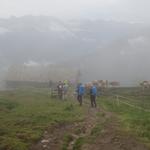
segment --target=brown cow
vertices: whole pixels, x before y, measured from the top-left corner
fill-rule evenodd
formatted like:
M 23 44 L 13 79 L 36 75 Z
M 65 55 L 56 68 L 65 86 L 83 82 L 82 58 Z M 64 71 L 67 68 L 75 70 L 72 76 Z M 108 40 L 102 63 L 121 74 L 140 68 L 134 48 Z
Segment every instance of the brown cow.
M 150 88 L 150 81 L 144 81 L 140 83 L 140 87 L 141 86 L 143 90 L 146 89 Z
M 102 89 L 100 90 L 104 92 L 107 88 L 108 90 L 108 80 L 97 80 L 96 84 L 99 89 Z
M 100 80 L 98 81 L 100 85 L 103 89 L 109 88 L 108 87 L 108 80 Z

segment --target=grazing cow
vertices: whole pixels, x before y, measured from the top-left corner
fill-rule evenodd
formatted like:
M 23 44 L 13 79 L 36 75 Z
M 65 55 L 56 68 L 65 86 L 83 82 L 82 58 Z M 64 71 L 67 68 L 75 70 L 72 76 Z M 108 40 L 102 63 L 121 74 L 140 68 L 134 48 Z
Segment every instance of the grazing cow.
M 86 94 L 89 94 L 90 93 L 90 89 L 92 85 L 92 82 L 89 82 L 85 84 Z
M 140 83 L 140 87 L 141 86 L 143 90 L 146 89 L 150 88 L 150 81 L 144 81 Z
M 91 88 L 93 84 L 97 87 L 98 92 L 98 96 L 101 92 L 103 93 L 108 87 L 108 80 L 95 80 L 91 82 L 85 84 L 86 93 L 89 94 Z
M 97 88 L 101 91 L 105 91 L 108 87 L 108 80 L 95 80 L 94 82 L 93 80 L 94 86 L 95 84 Z
M 119 87 L 120 86 L 120 82 L 116 81 L 113 81 L 109 83 L 112 87 Z
M 101 88 L 103 89 L 107 89 L 108 87 L 108 80 L 100 80 L 98 81 Z

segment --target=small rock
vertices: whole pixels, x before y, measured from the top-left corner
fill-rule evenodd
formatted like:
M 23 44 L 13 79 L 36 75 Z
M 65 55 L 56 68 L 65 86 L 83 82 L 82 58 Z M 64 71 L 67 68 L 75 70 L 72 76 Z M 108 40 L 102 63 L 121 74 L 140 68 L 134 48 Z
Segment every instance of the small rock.
M 69 144 L 72 145 L 76 144 L 75 143 L 75 141 L 73 141 Z
M 42 143 L 50 143 L 48 142 L 50 141 L 45 139 L 40 142 Z

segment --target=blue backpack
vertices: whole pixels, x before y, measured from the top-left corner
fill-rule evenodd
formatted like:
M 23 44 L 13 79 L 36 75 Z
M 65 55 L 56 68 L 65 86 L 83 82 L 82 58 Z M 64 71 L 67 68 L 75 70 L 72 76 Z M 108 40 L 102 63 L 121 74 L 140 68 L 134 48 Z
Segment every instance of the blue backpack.
M 77 94 L 82 95 L 85 93 L 85 89 L 83 85 L 80 85 L 79 88 L 79 93 Z
M 94 85 L 91 90 L 91 94 L 96 96 L 97 94 L 97 89 Z

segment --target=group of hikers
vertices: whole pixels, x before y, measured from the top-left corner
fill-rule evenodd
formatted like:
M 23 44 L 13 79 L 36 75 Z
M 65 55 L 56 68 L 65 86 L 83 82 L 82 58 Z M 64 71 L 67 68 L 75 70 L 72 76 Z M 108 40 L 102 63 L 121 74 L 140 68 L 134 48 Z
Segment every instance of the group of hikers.
M 86 93 L 90 95 L 91 105 L 91 107 L 95 107 L 98 105 L 96 103 L 97 89 L 96 85 L 93 83 L 92 83 L 87 87 L 86 87 L 81 83 L 79 83 L 76 90 L 77 94 L 77 99 L 79 102 L 80 106 L 82 106 L 83 98 L 83 97 L 85 94 Z
M 65 82 L 59 81 L 59 82 L 57 86 L 58 95 L 59 99 L 65 99 L 65 98 L 67 94 L 69 85 L 67 80 L 63 81 Z
M 87 94 L 90 96 L 91 103 L 91 107 L 95 107 L 97 106 L 96 101 L 97 93 L 98 93 L 96 84 L 92 83 L 91 83 L 87 86 L 83 85 L 85 84 L 79 83 L 76 88 L 76 92 L 75 90 L 77 97 L 77 99 L 80 105 L 81 106 L 82 106 L 83 100 L 84 95 Z M 66 96 L 68 92 L 69 83 L 66 81 L 59 81 L 58 85 L 57 86 L 58 95 L 59 99 L 65 99 Z

